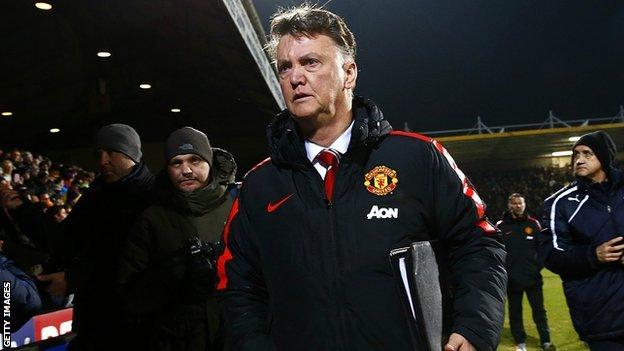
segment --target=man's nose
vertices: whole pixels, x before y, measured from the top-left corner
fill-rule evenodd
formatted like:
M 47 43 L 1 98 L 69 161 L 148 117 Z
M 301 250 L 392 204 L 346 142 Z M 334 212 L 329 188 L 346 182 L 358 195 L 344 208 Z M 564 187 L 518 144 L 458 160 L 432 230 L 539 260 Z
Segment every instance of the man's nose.
M 290 82 L 293 88 L 297 87 L 298 85 L 305 84 L 306 79 L 305 78 L 305 73 L 303 67 L 293 67 L 292 70 L 290 77 Z
M 102 152 L 98 154 L 98 165 L 105 165 L 109 163 L 110 162 L 110 158 L 107 152 Z

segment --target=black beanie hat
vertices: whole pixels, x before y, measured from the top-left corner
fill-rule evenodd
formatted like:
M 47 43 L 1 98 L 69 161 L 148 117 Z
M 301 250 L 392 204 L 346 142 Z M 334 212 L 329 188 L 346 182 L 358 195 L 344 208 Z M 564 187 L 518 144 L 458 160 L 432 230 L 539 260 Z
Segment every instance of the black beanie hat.
M 139 163 L 142 157 L 141 146 L 141 141 L 137 132 L 130 126 L 123 124 L 111 124 L 103 127 L 96 133 L 95 140 L 95 148 L 98 149 L 110 150 L 123 153 L 133 160 L 134 162 Z
M 165 147 L 165 158 L 167 163 L 174 157 L 178 155 L 193 154 L 200 156 L 212 166 L 213 156 L 213 152 L 206 134 L 200 131 L 190 127 L 184 127 L 171 133 L 166 142 Z
M 607 172 L 612 168 L 617 152 L 616 145 L 610 136 L 605 131 L 597 131 L 583 135 L 574 145 L 572 149 L 573 150 L 579 145 L 589 146 L 600 162 L 602 169 Z M 574 161 L 574 154 L 572 158 Z

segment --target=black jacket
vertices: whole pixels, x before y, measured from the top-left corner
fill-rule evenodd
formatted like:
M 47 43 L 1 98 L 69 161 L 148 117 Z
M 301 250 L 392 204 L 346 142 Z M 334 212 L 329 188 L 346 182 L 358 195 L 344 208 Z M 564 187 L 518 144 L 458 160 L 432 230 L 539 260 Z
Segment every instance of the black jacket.
M 611 170 L 608 181 L 601 184 L 590 184 L 580 178 L 555 193 L 544 202 L 542 224 L 544 228 L 539 237 L 540 257 L 544 262 L 545 267 L 560 275 L 563 281 L 563 286 L 573 323 L 582 340 L 597 340 L 622 338 L 624 334 L 624 266 L 619 261 L 605 264 L 599 263 L 595 251 L 597 246 L 624 233 L 624 179 L 622 171 Z
M 69 268 L 67 274 L 70 291 L 75 293 L 74 304 L 73 329 L 79 332 L 103 334 L 112 325 L 117 325 L 127 320 L 127 314 L 122 308 L 121 300 L 115 289 L 116 276 L 121 247 L 124 242 L 133 223 L 138 216 L 151 203 L 153 195 L 151 191 L 154 183 L 154 177 L 144 163 L 139 163 L 131 174 L 116 182 L 108 184 L 96 180 L 64 221 L 64 232 L 68 239 L 65 255 L 68 261 Z
M 181 193 L 173 189 L 165 170 L 158 177 L 159 193 L 163 194 L 162 198 L 143 212 L 136 221 L 122 251 L 118 275 L 118 287 L 126 309 L 130 311 L 138 329 L 137 333 L 150 339 L 145 341 L 145 346 L 151 350 L 169 349 L 162 344 L 171 346 L 174 339 L 190 342 L 192 335 L 204 330 L 210 334 L 210 338 L 195 341 L 195 345 L 216 339 L 220 322 L 217 304 L 213 295 L 214 287 L 205 295 L 198 296 L 195 279 L 190 272 L 192 261 L 189 240 L 197 238 L 207 243 L 218 242 L 236 191 L 235 177 L 236 165 L 232 155 L 224 150 L 213 148 L 212 182 L 202 189 L 191 193 Z M 208 346 L 204 345 L 201 350 L 213 350 Z M 168 329 L 168 333 L 161 332 Z
M 0 239 L 6 242 L 3 248 L 3 255 L 14 261 L 20 269 L 29 274 L 33 275 L 41 273 L 41 269 L 44 268 L 48 271 L 53 270 L 50 266 L 51 262 L 51 257 L 57 233 L 56 228 L 46 217 L 42 210 L 36 205 L 25 200 L 23 204 L 13 210 L 6 210 L 0 207 Z
M 10 330 L 17 331 L 21 326 L 38 312 L 42 305 L 42 302 L 35 284 L 32 278 L 17 266 L 14 262 L 3 255 L 4 253 L 0 251 L 0 279 L 3 283 L 3 291 L 6 287 L 6 283 L 10 284 L 10 304 L 11 308 L 10 313 Z
M 323 181 L 306 156 L 303 141 L 293 120 L 287 112 L 280 113 L 267 129 L 272 156 L 257 166 L 245 177 L 239 198 L 234 204 L 224 234 L 226 250 L 219 260 L 219 281 L 228 334 L 235 350 L 392 350 L 412 350 L 405 317 L 396 289 L 388 257 L 391 249 L 405 246 L 414 241 L 440 239 L 448 254 L 443 258 L 452 272 L 454 318 L 451 331 L 461 333 L 480 350 L 493 350 L 497 344 L 503 321 L 503 300 L 506 277 L 503 265 L 505 253 L 493 227 L 484 218 L 484 206 L 472 186 L 439 143 L 418 134 L 391 131 L 391 127 L 373 103 L 356 98 L 354 102 L 354 123 L 349 150 L 342 156 L 336 179 L 333 204 L 329 205 L 324 199 Z M 375 189 L 372 174 L 367 191 L 365 175 L 378 166 L 385 166 L 388 174 Z M 386 195 L 374 195 L 392 189 L 392 183 L 397 187 Z
M 508 275 L 508 290 L 518 291 L 528 289 L 542 283 L 542 278 L 541 273 L 542 265 L 538 258 L 538 246 L 536 237 L 541 229 L 539 222 L 534 218 L 525 214 L 518 218 L 513 218 L 510 212 L 506 211 L 502 219 L 497 223 L 497 227 L 501 232 L 507 253 L 506 262 L 506 267 Z

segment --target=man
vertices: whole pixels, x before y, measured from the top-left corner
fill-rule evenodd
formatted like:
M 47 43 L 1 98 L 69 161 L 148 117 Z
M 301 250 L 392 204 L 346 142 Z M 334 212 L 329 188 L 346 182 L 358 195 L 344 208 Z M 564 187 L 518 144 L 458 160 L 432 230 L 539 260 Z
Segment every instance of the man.
M 624 268 L 622 260 L 624 221 L 624 180 L 621 170 L 614 167 L 616 147 L 609 135 L 601 130 L 583 135 L 573 146 L 572 165 L 576 180 L 544 201 L 542 224 L 544 228 L 540 236 L 540 256 L 547 268 L 560 275 L 563 281 L 564 290 L 574 326 L 581 339 L 587 342 L 592 351 L 613 350 L 624 350 Z
M 511 332 L 517 346 L 516 351 L 526 351 L 526 335 L 523 324 L 522 305 L 523 294 L 526 293 L 532 311 L 533 319 L 536 324 L 543 350 L 553 350 L 554 346 L 551 342 L 544 302 L 542 287 L 543 283 L 541 273 L 542 266 L 538 259 L 536 235 L 540 232 L 541 228 L 538 221 L 525 213 L 526 205 L 524 197 L 517 193 L 509 195 L 508 202 L 508 210 L 497 224 L 497 228 L 503 233 L 503 241 L 507 250 L 506 266 L 508 274 L 508 282 L 507 289 L 509 317 Z
M 216 278 L 214 269 L 221 233 L 233 200 L 232 193 L 236 190 L 235 182 L 236 165 L 232 155 L 226 151 L 211 147 L 205 134 L 189 126 L 172 132 L 166 143 L 166 174 L 162 191 L 165 195 L 159 202 L 149 207 L 138 219 L 123 251 L 118 278 L 120 291 L 128 309 L 132 311 L 139 322 L 138 332 L 145 343 L 144 347 L 148 350 L 222 350 L 220 332 L 220 318 L 214 292 Z M 205 252 L 189 245 L 198 240 L 205 246 Z
M 412 350 L 406 316 L 402 308 L 389 261 L 389 250 L 421 240 L 439 240 L 449 253 L 439 258 L 449 264 L 454 290 L 450 337 L 444 347 L 445 351 L 494 350 L 503 321 L 503 292 L 506 281 L 503 246 L 494 236 L 497 232 L 484 217 L 484 205 L 472 186 L 443 147 L 432 139 L 412 133 L 393 132 L 379 109 L 372 102 L 353 96 L 357 75 L 354 37 L 340 17 L 330 12 L 304 5 L 276 15 L 272 21 L 272 52 L 276 61 L 282 93 L 288 107 L 267 128 L 272 156 L 248 172 L 224 232 L 225 250 L 218 263 L 222 303 L 232 350 Z
M 127 329 L 128 316 L 115 289 L 116 275 L 121 247 L 126 240 L 129 229 L 140 213 L 144 211 L 150 203 L 154 178 L 142 160 L 141 143 L 139 135 L 132 127 L 124 124 L 112 124 L 103 127 L 96 133 L 95 146 L 97 162 L 100 174 L 66 219 L 62 223 L 67 240 L 65 249 L 69 268 L 67 274 L 60 272 L 40 276 L 39 280 L 50 281 L 49 290 L 58 296 L 65 295 L 65 277 L 69 285 L 69 292 L 75 294 L 74 301 L 73 328 L 77 335 L 70 344 L 70 350 L 107 350 L 119 348 L 119 340 L 128 341 L 131 330 Z M 112 331 L 117 336 L 111 337 Z

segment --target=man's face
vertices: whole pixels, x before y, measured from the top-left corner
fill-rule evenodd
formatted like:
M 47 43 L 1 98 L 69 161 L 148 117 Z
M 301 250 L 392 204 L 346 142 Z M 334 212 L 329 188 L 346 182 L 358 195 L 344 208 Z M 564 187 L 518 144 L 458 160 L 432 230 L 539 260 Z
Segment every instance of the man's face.
M 509 200 L 508 204 L 508 208 L 512 214 L 513 216 L 518 217 L 523 215 L 525 211 L 526 205 L 524 198 L 520 197 L 514 197 Z
M 128 175 L 136 164 L 134 161 L 124 154 L 116 151 L 98 149 L 96 152 L 96 158 L 98 167 L 102 178 L 105 183 L 112 183 L 121 179 Z
M 13 169 L 13 165 L 11 161 L 7 160 L 5 160 L 2 164 L 2 169 L 5 175 L 6 174 L 11 174 Z
M 600 162 L 591 148 L 585 145 L 577 145 L 573 151 L 573 159 L 574 175 L 580 177 L 584 177 L 596 182 L 601 182 L 606 179 L 606 174 L 603 170 Z
M 349 90 L 354 88 L 357 74 L 357 69 L 353 60 L 345 63 L 342 55 L 338 47 L 330 37 L 322 34 L 318 34 L 310 37 L 303 35 L 298 36 L 286 35 L 280 39 L 277 49 L 277 66 L 282 93 L 288 109 L 293 116 L 298 119 L 320 119 L 320 121 L 333 117 L 336 112 L 336 107 L 350 97 Z
M 58 223 L 62 222 L 67 216 L 68 214 L 65 208 L 61 208 L 54 216 L 55 221 Z
M 34 160 L 33 156 L 31 152 L 25 152 L 23 155 L 23 160 L 28 163 L 31 164 L 32 164 Z
M 10 155 L 10 159 L 14 162 L 20 162 L 22 160 L 21 156 L 21 152 L 16 150 L 13 150 Z
M 209 163 L 199 156 L 194 154 L 185 154 L 183 155 L 177 155 L 170 160 L 167 166 L 167 171 L 174 187 L 179 190 L 185 192 L 191 192 L 202 188 L 207 185 L 210 168 Z

